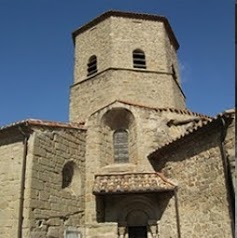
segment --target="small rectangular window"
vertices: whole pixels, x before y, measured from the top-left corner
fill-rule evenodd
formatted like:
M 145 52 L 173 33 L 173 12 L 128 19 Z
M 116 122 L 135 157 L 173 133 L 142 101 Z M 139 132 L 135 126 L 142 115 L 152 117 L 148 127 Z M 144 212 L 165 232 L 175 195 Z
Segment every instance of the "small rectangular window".
M 82 238 L 82 237 L 81 233 L 75 228 L 73 229 L 67 228 L 69 229 L 65 230 L 64 234 L 64 238 Z

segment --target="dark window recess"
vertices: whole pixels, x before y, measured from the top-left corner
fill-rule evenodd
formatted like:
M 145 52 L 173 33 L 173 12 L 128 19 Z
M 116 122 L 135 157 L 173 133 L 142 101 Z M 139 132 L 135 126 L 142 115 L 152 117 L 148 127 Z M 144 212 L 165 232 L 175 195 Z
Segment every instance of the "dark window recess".
M 113 139 L 114 149 L 114 161 L 117 163 L 124 163 L 128 162 L 129 157 L 128 154 L 128 132 L 125 130 L 116 130 L 114 133 Z
M 62 171 L 62 188 L 66 188 L 67 187 L 71 184 L 74 173 L 74 169 L 73 162 L 69 162 L 65 164 Z
M 147 227 L 145 226 L 135 226 L 133 227 L 128 227 L 128 237 L 131 238 L 147 238 Z
M 141 50 L 134 50 L 133 53 L 133 67 L 136 68 L 141 68 L 145 69 L 146 68 L 146 64 L 145 55 L 143 51 Z
M 97 73 L 97 57 L 94 55 L 90 57 L 87 65 L 87 76 L 89 76 L 93 74 Z
M 177 77 L 176 72 L 173 65 L 172 66 L 172 76 L 176 81 L 177 79 Z

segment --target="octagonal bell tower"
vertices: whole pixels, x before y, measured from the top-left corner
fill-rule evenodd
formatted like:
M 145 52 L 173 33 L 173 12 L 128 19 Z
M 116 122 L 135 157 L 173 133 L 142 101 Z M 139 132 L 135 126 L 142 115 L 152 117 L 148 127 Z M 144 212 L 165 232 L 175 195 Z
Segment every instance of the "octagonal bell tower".
M 177 40 L 167 19 L 161 16 L 144 14 L 113 11 L 109 11 L 101 15 L 72 33 L 75 49 L 74 81 L 71 87 L 70 98 L 70 121 L 82 122 L 86 120 L 92 113 L 116 100 L 120 100 L 150 107 L 157 107 L 161 108 L 168 107 L 181 109 L 185 109 L 185 98 L 180 85 L 180 80 L 177 57 L 176 53 L 179 47 Z

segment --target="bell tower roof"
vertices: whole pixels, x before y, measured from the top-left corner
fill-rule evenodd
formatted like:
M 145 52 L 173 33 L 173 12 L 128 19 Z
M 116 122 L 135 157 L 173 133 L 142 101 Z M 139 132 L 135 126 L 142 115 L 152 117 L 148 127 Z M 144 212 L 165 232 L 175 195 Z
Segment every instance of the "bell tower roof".
M 75 40 L 76 36 L 91 28 L 108 18 L 113 17 L 118 17 L 142 20 L 152 21 L 163 22 L 169 38 L 175 49 L 176 50 L 178 50 L 179 46 L 179 44 L 167 18 L 163 16 L 150 14 L 142 13 L 137 13 L 118 11 L 111 10 L 102 14 L 95 18 L 91 21 L 77 29 L 72 33 L 73 42 L 75 43 Z

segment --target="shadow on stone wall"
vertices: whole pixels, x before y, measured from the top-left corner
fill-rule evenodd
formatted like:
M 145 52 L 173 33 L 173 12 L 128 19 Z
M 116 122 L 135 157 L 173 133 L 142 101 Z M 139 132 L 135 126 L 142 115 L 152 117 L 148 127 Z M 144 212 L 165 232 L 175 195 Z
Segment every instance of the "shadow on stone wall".
M 165 168 L 167 163 L 170 162 L 175 162 L 173 163 L 184 161 L 188 159 L 198 155 L 202 153 L 220 145 L 220 133 L 218 132 L 212 133 L 208 133 L 203 135 L 204 134 L 199 134 L 194 136 L 190 136 L 182 142 L 180 143 L 174 143 L 174 145 L 168 150 L 166 150 L 164 154 L 161 154 L 156 157 L 152 157 L 148 158 L 151 164 L 155 171 L 160 171 L 164 168 Z
M 104 195 L 96 196 L 96 216 L 97 222 L 102 223 L 110 222 L 127 223 L 125 224 L 134 222 L 134 225 L 139 219 L 139 217 L 134 216 L 134 221 L 131 221 L 132 213 L 136 214 L 140 214 L 144 213 L 147 218 L 146 225 L 151 221 L 156 222 L 160 220 L 168 205 L 171 198 L 172 198 L 173 194 L 172 192 L 158 192 L 154 193 L 129 194 L 108 195 Z

